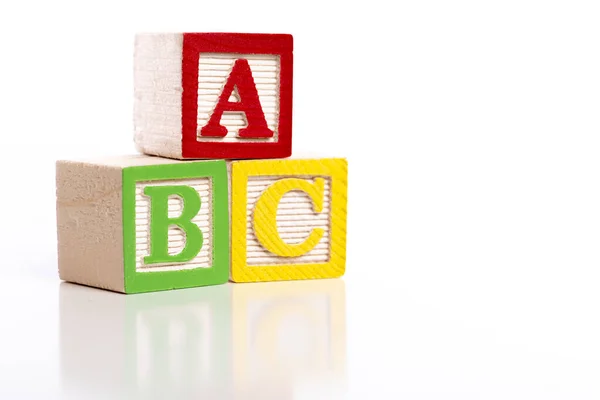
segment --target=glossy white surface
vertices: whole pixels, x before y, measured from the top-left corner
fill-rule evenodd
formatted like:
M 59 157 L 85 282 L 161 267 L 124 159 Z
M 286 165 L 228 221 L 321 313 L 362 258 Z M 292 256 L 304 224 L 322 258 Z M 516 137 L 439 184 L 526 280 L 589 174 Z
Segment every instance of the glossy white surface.
M 341 9 L 330 2 L 171 2 L 107 1 L 100 3 L 56 1 L 4 2 L 0 6 L 0 152 L 0 280 L 0 399 L 370 399 L 546 399 L 584 400 L 600 398 L 600 156 L 600 23 L 600 5 L 593 1 L 445 1 L 345 3 Z M 248 31 L 292 32 L 295 36 L 294 151 L 313 150 L 349 158 L 348 272 L 343 281 L 331 281 L 316 292 L 312 282 L 294 284 L 294 295 L 276 295 L 280 285 L 222 287 L 127 297 L 59 283 L 55 272 L 54 159 L 132 152 L 132 33 L 161 30 Z M 381 148 L 370 141 L 385 140 Z

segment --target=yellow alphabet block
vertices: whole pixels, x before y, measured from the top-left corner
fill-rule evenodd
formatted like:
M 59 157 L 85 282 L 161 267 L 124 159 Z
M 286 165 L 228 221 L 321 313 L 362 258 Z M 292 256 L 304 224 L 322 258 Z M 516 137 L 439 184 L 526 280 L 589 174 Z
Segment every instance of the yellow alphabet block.
M 247 160 L 231 162 L 231 279 L 236 282 L 274 281 L 341 277 L 345 271 L 346 246 L 347 162 L 344 158 L 320 159 Z

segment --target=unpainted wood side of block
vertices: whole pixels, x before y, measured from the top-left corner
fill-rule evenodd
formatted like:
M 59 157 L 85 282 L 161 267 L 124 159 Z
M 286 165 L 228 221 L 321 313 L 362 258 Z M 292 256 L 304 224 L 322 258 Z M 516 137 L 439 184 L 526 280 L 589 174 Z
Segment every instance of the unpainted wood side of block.
M 122 220 L 122 171 L 121 167 L 88 164 L 83 162 L 57 161 L 56 169 L 57 223 L 59 276 L 63 280 L 124 293 L 123 229 Z
M 134 140 L 140 152 L 175 159 L 253 159 L 287 157 L 291 154 L 292 112 L 293 37 L 285 34 L 205 33 L 156 33 L 136 35 L 134 49 Z
M 135 128 L 134 141 L 138 150 L 143 153 L 178 159 L 182 159 L 182 66 L 183 34 L 178 33 L 170 34 L 139 34 L 135 36 L 134 55 L 134 124 Z

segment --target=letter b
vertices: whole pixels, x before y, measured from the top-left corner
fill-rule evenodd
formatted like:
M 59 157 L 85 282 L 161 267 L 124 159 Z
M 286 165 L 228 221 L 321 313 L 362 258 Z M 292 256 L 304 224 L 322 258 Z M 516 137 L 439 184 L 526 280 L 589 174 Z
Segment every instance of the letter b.
M 200 212 L 201 200 L 197 191 L 188 186 L 146 186 L 143 193 L 150 198 L 150 254 L 144 258 L 144 264 L 173 263 L 183 263 L 194 259 L 201 250 L 203 243 L 203 236 L 200 228 L 191 220 Z M 168 254 L 168 232 L 171 225 L 177 226 L 185 233 L 185 247 L 179 254 Z M 168 201 L 170 196 L 179 196 L 183 202 L 181 215 L 171 219 L 168 214 Z

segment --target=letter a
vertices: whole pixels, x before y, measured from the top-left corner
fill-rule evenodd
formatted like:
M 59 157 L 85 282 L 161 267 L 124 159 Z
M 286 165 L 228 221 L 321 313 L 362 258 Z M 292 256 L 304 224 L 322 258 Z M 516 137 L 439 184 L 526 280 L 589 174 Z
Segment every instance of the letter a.
M 144 258 L 144 264 L 173 263 L 182 263 L 194 259 L 200 251 L 203 243 L 203 236 L 199 227 L 191 221 L 199 212 L 201 205 L 201 200 L 197 191 L 188 186 L 146 186 L 143 193 L 151 198 L 150 215 L 150 254 Z M 185 247 L 179 254 L 168 254 L 168 230 L 171 225 L 178 226 L 185 234 Z M 170 218 L 168 214 L 168 203 L 169 197 L 177 195 L 183 200 L 183 208 L 179 217 Z
M 201 130 L 201 136 L 206 137 L 225 137 L 228 131 L 226 127 L 221 125 L 221 118 L 224 112 L 241 112 L 245 114 L 247 123 L 247 127 L 239 130 L 238 136 L 242 138 L 268 138 L 273 136 L 273 132 L 268 128 L 259 98 L 250 67 L 246 59 L 237 59 L 219 97 L 218 101 L 208 122 Z M 230 103 L 229 99 L 235 87 L 240 101 Z

